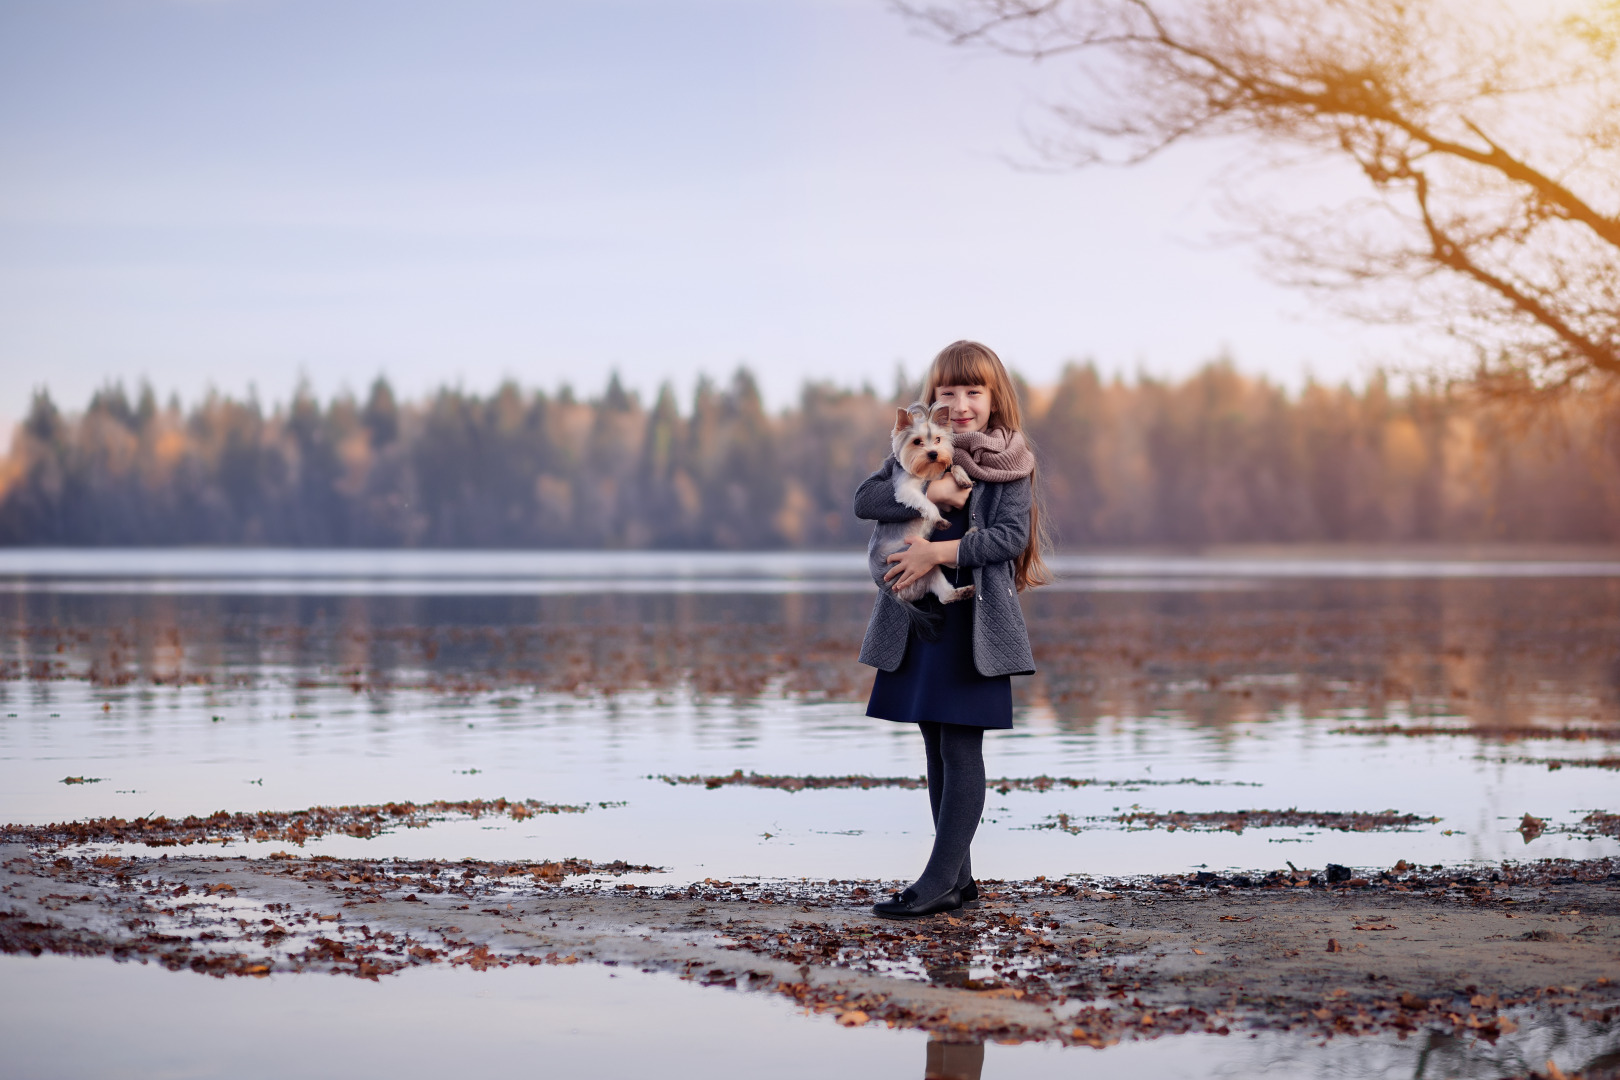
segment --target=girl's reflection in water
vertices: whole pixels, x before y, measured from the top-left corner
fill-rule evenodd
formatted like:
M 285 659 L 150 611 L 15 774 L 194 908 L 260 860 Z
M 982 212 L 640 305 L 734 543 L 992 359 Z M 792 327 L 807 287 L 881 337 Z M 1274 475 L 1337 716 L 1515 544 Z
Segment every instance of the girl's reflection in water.
M 983 1065 L 985 1048 L 983 1043 L 948 1042 L 935 1038 L 928 1041 L 925 1071 L 925 1080 L 980 1080 Z

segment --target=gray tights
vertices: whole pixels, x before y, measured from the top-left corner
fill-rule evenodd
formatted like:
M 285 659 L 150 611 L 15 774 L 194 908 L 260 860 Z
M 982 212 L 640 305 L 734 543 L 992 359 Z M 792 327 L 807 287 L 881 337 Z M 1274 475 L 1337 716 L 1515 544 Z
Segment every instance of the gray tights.
M 983 811 L 986 795 L 982 728 L 924 721 L 918 725 L 925 743 L 929 798 L 936 831 L 932 853 L 922 875 L 911 888 L 922 901 L 930 901 L 954 887 L 965 887 L 971 879 L 970 847 Z

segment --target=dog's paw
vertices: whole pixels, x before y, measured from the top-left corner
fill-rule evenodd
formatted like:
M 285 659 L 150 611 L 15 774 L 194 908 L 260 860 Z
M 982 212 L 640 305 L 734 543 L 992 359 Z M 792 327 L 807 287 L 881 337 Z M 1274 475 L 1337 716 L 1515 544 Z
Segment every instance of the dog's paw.
M 956 590 L 953 597 L 953 601 L 958 601 L 972 598 L 975 594 L 975 586 L 970 585 L 960 587 Z
M 949 528 L 951 523 L 948 519 L 941 518 L 939 522 L 935 524 L 934 528 L 936 531 Z
M 960 465 L 952 466 L 952 477 L 961 488 L 971 488 L 975 483 Z

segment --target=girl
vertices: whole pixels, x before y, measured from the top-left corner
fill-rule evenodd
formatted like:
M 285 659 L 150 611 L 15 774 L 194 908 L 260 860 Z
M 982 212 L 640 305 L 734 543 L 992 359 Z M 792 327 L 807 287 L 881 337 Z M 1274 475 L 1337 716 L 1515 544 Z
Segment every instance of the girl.
M 919 725 L 926 749 L 928 790 L 937 835 L 927 867 L 913 885 L 872 908 L 880 917 L 913 918 L 957 908 L 978 898 L 968 852 L 981 815 L 986 793 L 982 743 L 984 730 L 1012 727 L 1010 676 L 1033 673 L 1034 665 L 1017 592 L 1049 583 L 1041 557 L 1042 539 L 1034 487 L 1035 458 L 1023 434 L 1017 394 L 998 356 L 976 342 L 957 341 L 937 354 L 924 381 L 922 402 L 948 405 L 956 461 L 977 483 L 961 489 L 949 474 L 924 489 L 950 524 L 929 537 L 908 537 L 908 548 L 892 555 L 861 649 L 860 662 L 879 668 L 867 712 L 868 716 Z M 887 591 L 920 578 L 939 565 L 954 584 L 974 584 L 972 599 L 943 606 L 943 622 L 935 641 L 918 636 L 900 603 Z M 919 515 L 893 498 L 893 482 L 898 463 L 892 456 L 857 489 L 855 514 L 870 521 L 903 522 Z

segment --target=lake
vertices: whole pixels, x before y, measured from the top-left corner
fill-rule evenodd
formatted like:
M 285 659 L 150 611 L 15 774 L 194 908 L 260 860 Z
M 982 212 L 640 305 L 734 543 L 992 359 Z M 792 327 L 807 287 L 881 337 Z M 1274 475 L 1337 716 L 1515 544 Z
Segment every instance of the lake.
M 871 673 L 853 661 L 874 595 L 861 553 L 728 553 L 128 551 L 0 550 L 0 820 L 16 823 L 503 797 L 584 806 L 579 814 L 455 821 L 363 839 L 338 834 L 307 842 L 307 851 L 350 857 L 621 860 L 661 868 L 623 881 L 908 878 L 923 864 L 931 835 L 916 732 L 862 715 Z M 985 740 L 992 790 L 973 856 L 978 876 L 1008 879 L 1310 869 L 1620 856 L 1620 840 L 1586 827 L 1587 814 L 1617 807 L 1615 746 L 1620 737 L 1620 559 L 1391 558 L 1366 556 L 1060 556 L 1057 585 L 1024 597 L 1039 674 L 1015 681 L 1015 729 Z M 230 853 L 266 856 L 284 844 L 233 843 Z M 793 790 L 801 777 L 853 778 L 821 789 Z

